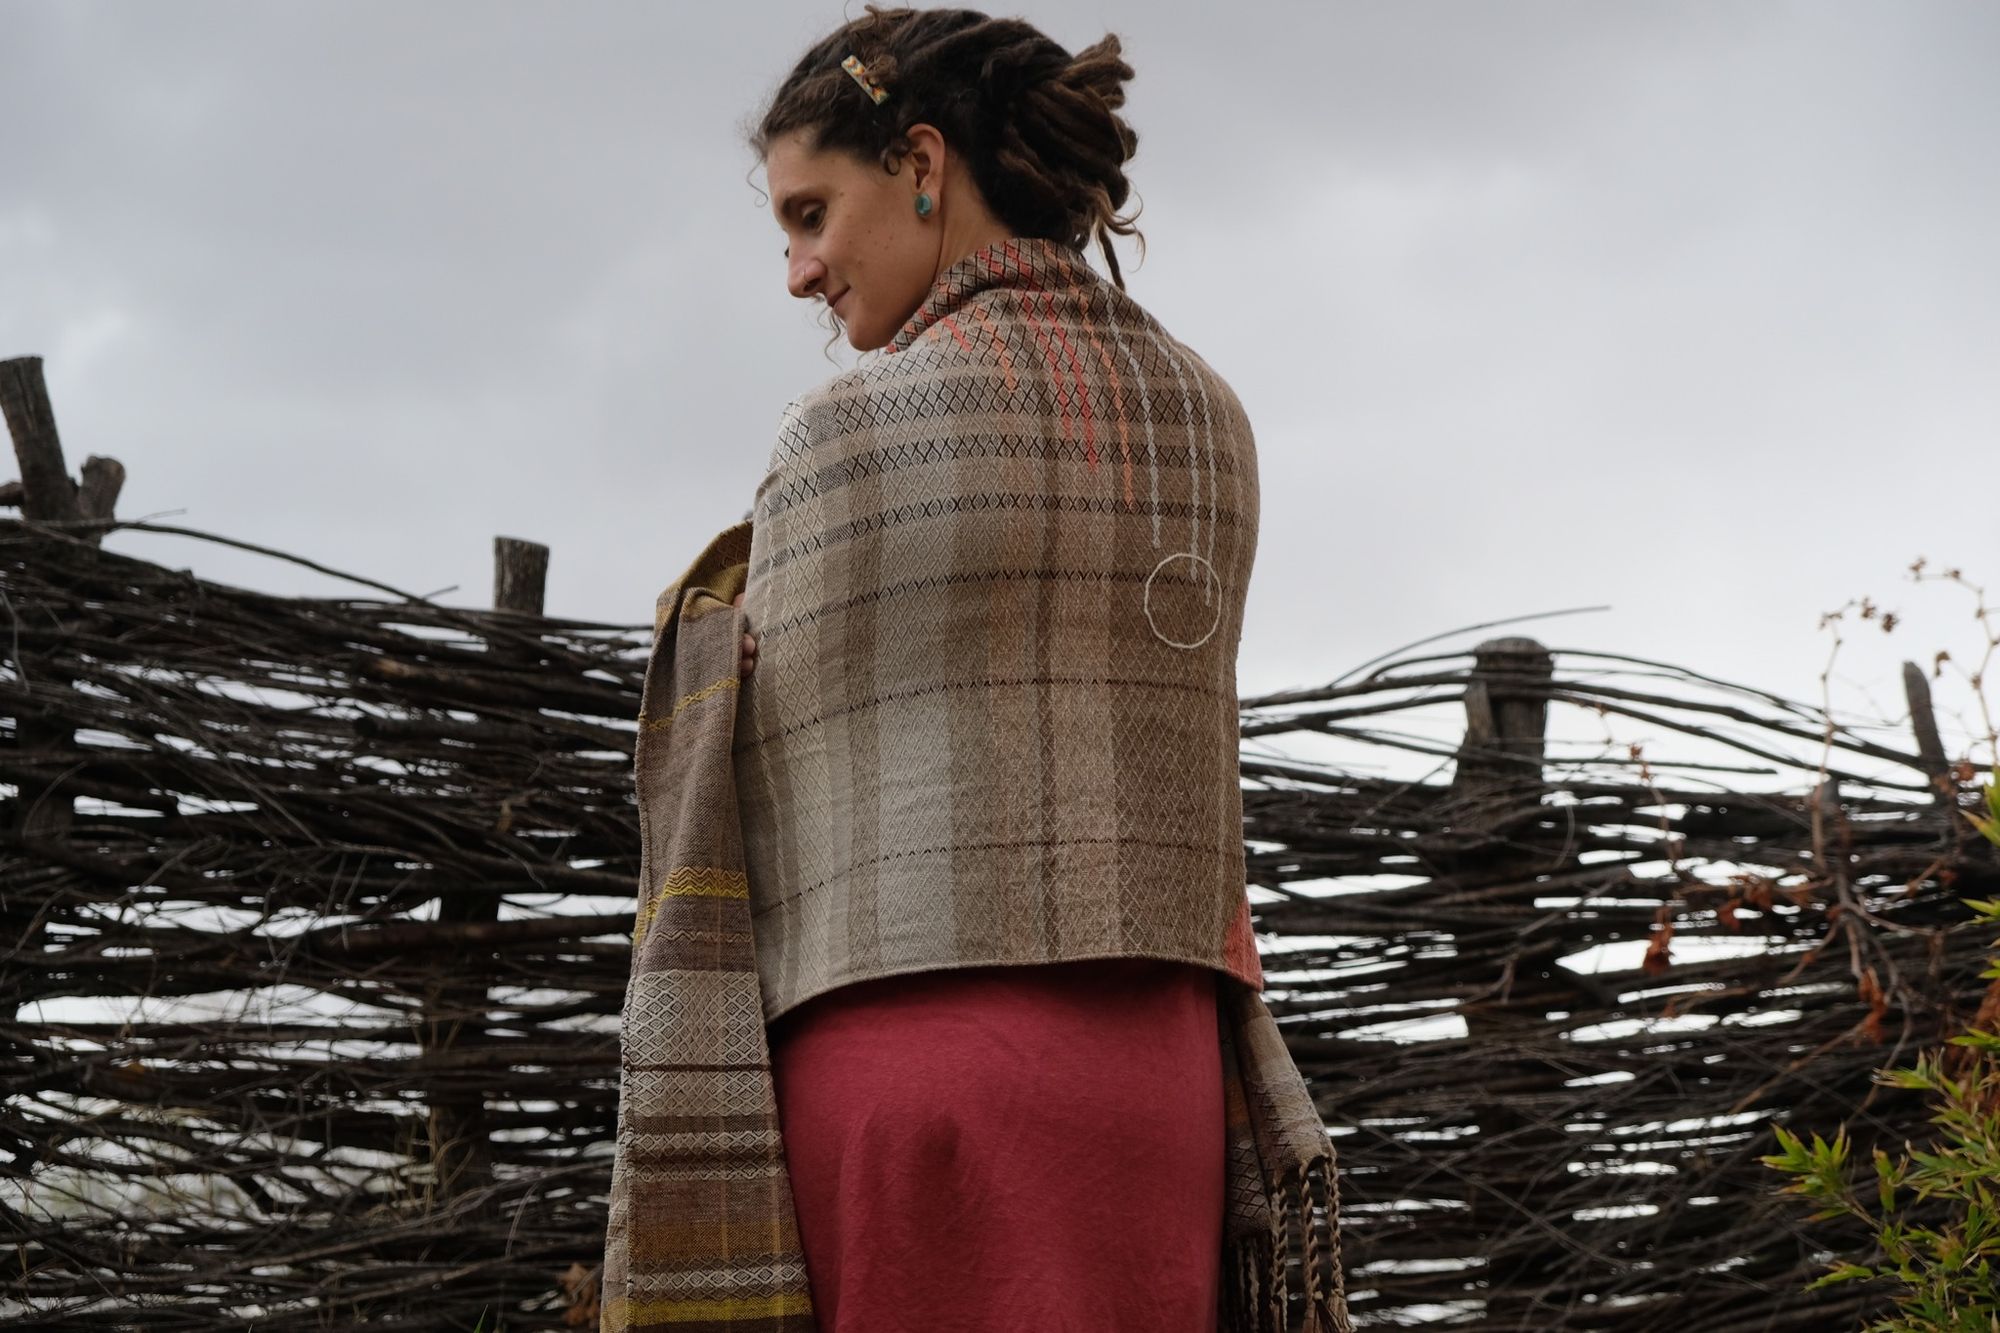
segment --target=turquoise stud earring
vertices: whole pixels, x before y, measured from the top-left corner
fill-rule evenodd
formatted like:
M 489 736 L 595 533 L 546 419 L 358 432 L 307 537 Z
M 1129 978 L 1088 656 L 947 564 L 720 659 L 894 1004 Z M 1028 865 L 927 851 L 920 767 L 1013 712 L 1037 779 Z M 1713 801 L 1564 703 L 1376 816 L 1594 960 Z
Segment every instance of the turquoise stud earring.
M 931 214 L 933 207 L 932 198 L 926 193 L 919 192 L 915 200 L 915 207 L 917 214 L 921 217 L 926 217 Z

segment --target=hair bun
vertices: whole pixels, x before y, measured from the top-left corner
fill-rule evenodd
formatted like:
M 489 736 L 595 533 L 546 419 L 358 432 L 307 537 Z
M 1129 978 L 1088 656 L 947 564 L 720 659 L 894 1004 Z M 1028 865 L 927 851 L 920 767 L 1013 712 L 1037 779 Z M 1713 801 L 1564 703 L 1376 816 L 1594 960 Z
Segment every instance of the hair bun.
M 1064 74 L 1064 83 L 1098 97 L 1107 109 L 1114 110 L 1122 107 L 1126 101 L 1125 85 L 1134 75 L 1134 69 L 1123 59 L 1120 39 L 1114 34 L 1107 34 L 1103 39 L 1077 53 L 1069 62 Z
M 981 106 L 1007 118 L 1024 97 L 1063 78 L 1072 64 L 1068 53 L 1051 41 L 1044 43 L 1015 43 L 993 50 L 982 60 L 977 77 L 978 100 Z

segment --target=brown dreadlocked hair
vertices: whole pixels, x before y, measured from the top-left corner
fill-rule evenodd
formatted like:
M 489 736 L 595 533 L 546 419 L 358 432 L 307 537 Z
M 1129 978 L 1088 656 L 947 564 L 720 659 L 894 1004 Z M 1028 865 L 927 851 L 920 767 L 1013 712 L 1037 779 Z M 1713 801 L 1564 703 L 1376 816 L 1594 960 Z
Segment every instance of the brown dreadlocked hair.
M 911 146 L 905 132 L 917 123 L 933 124 L 965 159 L 979 191 L 994 214 L 1017 235 L 1057 240 L 1081 251 L 1094 236 L 1117 286 L 1125 286 L 1110 235 L 1135 236 L 1144 256 L 1144 239 L 1130 217 L 1119 214 L 1131 191 L 1123 166 L 1136 151 L 1137 135 L 1116 112 L 1125 102 L 1124 83 L 1134 75 L 1114 34 L 1073 55 L 1024 19 L 997 19 L 970 9 L 887 9 L 868 4 L 864 16 L 843 25 L 809 50 L 780 85 L 749 141 L 760 162 L 778 137 L 803 129 L 814 151 L 841 150 L 895 174 Z M 890 92 L 878 106 L 841 66 L 850 53 L 861 59 L 871 81 Z

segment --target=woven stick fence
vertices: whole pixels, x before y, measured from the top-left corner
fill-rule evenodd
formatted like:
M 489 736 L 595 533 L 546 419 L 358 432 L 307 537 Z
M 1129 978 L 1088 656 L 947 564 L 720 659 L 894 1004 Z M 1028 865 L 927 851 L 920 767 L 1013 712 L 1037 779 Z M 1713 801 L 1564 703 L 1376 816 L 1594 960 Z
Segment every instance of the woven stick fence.
M 0 1327 L 512 1329 L 591 1326 L 615 1106 L 616 1020 L 626 974 L 637 843 L 629 764 L 646 630 L 538 616 L 541 550 L 502 539 L 494 612 L 450 608 L 382 588 L 354 600 L 269 597 L 100 549 L 111 519 L 116 464 L 93 459 L 68 495 L 37 363 L 0 362 L 0 398 L 23 460 L 22 521 L 0 524 L 0 913 L 0 1222 L 16 1248 L 0 1284 Z M 1663 666 L 1504 638 L 1467 653 L 1401 657 L 1328 688 L 1244 701 L 1245 839 L 1273 1006 L 1341 1151 L 1345 1248 L 1355 1315 L 1365 1327 L 1438 1322 L 1480 1329 L 1814 1330 L 1855 1325 L 1880 1293 L 1801 1294 L 1817 1239 L 1759 1164 L 1773 1119 L 1810 1132 L 1851 1120 L 1860 1148 L 1922 1136 L 1925 1107 L 1868 1079 L 1966 1020 L 1982 1000 L 1981 939 L 1958 898 L 1991 895 L 2000 872 L 1955 812 L 1970 778 L 1938 741 L 1921 672 L 1908 672 L 1913 724 L 1907 751 L 1833 725 L 1816 709 Z M 1562 716 L 1706 746 L 1703 759 L 1669 764 L 1619 742 L 1577 747 L 1552 735 Z M 1432 773 L 1383 776 L 1411 759 Z

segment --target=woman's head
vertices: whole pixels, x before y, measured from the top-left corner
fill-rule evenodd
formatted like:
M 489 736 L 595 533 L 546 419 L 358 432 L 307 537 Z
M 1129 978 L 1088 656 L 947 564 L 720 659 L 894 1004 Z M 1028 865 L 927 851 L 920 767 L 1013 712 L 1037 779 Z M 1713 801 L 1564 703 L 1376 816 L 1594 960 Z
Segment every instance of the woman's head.
M 788 239 L 788 285 L 795 295 L 827 299 L 858 349 L 884 346 L 916 309 L 943 268 L 984 245 L 1014 235 L 1054 239 L 1081 249 L 1095 237 L 1115 281 L 1123 283 L 1110 235 L 1139 235 L 1130 218 L 1119 213 L 1131 191 L 1123 169 L 1138 140 L 1117 112 L 1132 74 L 1113 35 L 1074 56 L 1027 22 L 960 9 L 882 9 L 870 4 L 864 17 L 844 25 L 807 52 L 776 92 L 749 141 L 768 172 L 772 207 Z M 887 94 L 879 102 L 843 64 L 852 55 L 867 81 Z

